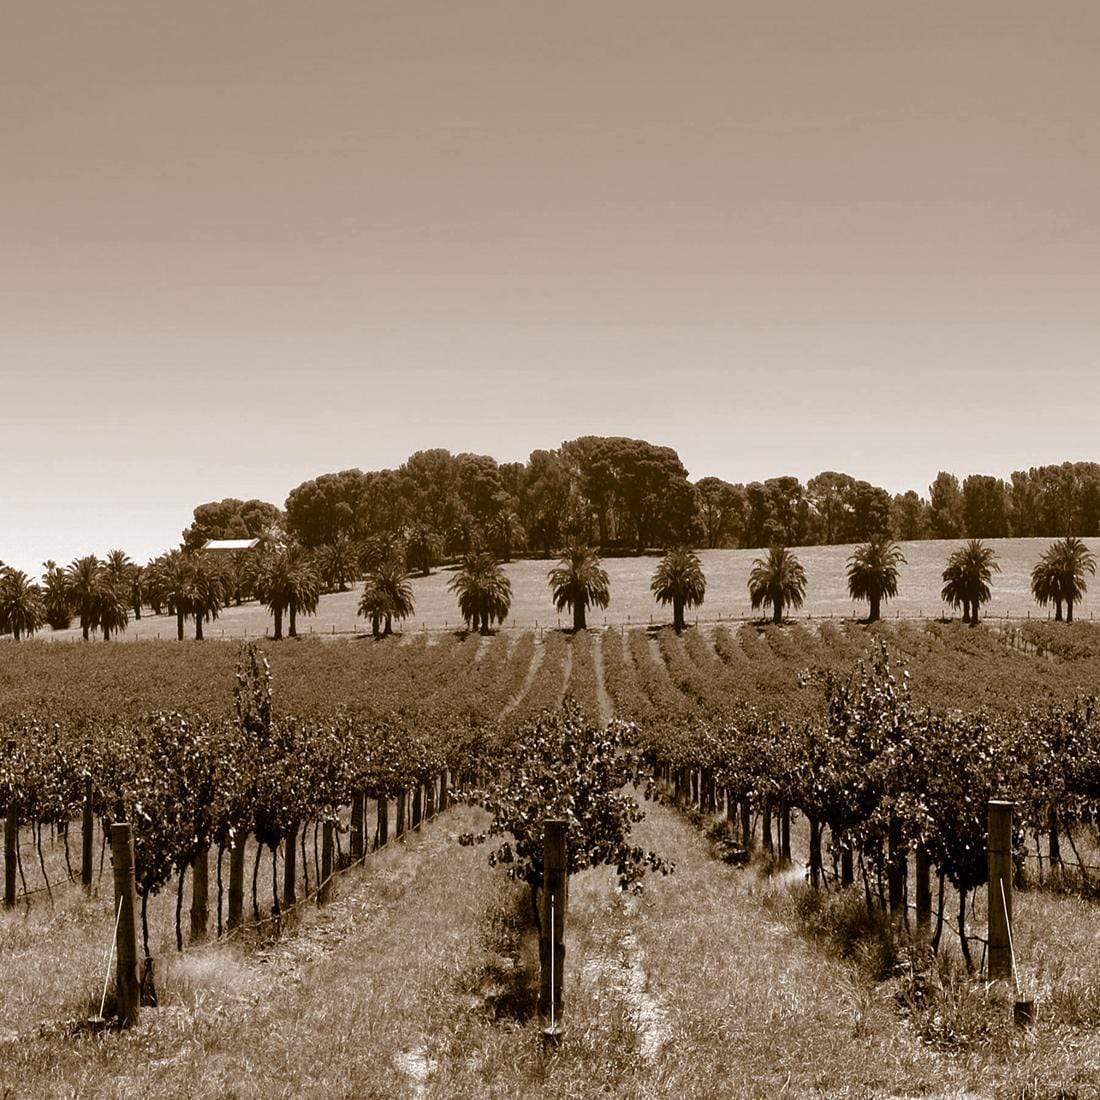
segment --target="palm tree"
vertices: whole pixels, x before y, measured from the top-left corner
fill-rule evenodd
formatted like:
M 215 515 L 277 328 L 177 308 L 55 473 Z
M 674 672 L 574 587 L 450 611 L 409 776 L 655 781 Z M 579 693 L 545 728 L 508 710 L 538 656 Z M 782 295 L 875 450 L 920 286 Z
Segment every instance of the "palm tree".
M 1033 569 L 1031 577 L 1031 590 L 1041 607 L 1052 601 L 1056 609 L 1055 621 L 1062 621 L 1062 606 L 1065 602 L 1067 610 L 1066 622 L 1073 622 L 1073 604 L 1082 599 L 1087 590 L 1086 574 L 1094 575 L 1096 571 L 1096 557 L 1079 538 L 1070 536 L 1062 540 L 1052 543 Z
M 848 559 L 848 588 L 852 600 L 868 600 L 870 605 L 868 622 L 873 623 L 879 620 L 881 603 L 895 597 L 898 589 L 898 565 L 907 563 L 905 557 L 896 543 L 888 538 L 876 537 L 856 549 Z
M 129 585 L 131 571 L 135 565 L 124 551 L 116 549 L 109 552 L 103 562 L 103 570 L 112 583 L 118 587 L 125 590 Z
M 970 540 L 966 545 L 952 553 L 942 574 L 944 584 L 940 596 L 953 607 L 963 607 L 963 622 L 974 626 L 978 625 L 980 605 L 991 598 L 990 585 L 993 573 L 1000 573 L 994 550 L 979 540 Z
M 125 630 L 129 620 L 129 595 L 128 588 L 122 588 L 116 585 L 104 568 L 100 573 L 94 604 L 94 625 L 102 630 L 104 640 L 109 641 L 112 635 Z
M 47 623 L 54 630 L 67 629 L 70 625 L 72 616 L 70 604 L 71 598 L 70 594 L 68 574 L 51 559 L 43 563 L 45 584 L 43 600 Z
M 362 596 L 359 604 L 358 613 L 371 619 L 373 637 L 392 634 L 392 621 L 394 617 L 403 620 L 411 616 L 414 610 L 413 590 L 407 579 L 407 574 L 403 564 L 399 558 L 395 557 L 378 566 L 367 575 Z M 381 631 L 381 621 L 385 618 L 385 630 Z
M 524 532 L 518 516 L 510 506 L 504 506 L 497 511 L 489 521 L 487 528 L 487 540 L 505 562 L 511 561 L 513 548 L 522 544 Z
M 178 641 L 184 641 L 184 621 L 192 614 L 196 596 L 192 560 L 180 550 L 173 550 L 154 560 L 148 567 L 150 596 L 154 608 L 163 607 L 176 616 Z
M 568 608 L 572 610 L 574 631 L 586 630 L 586 611 L 589 606 L 607 609 L 610 601 L 608 576 L 597 554 L 587 546 L 575 544 L 567 548 L 558 565 L 548 573 L 548 581 L 556 608 L 559 612 Z
M 345 536 L 332 543 L 322 546 L 315 552 L 314 559 L 316 569 L 328 591 L 347 591 L 347 582 L 355 577 L 357 571 L 359 552 L 354 543 Z
M 465 556 L 460 567 L 448 584 L 448 589 L 457 595 L 460 611 L 470 630 L 480 628 L 482 634 L 488 634 L 492 623 L 505 621 L 511 605 L 512 592 L 510 582 L 491 554 L 484 552 L 473 552 Z
M 130 601 L 135 620 L 140 620 L 144 597 L 145 567 L 134 564 L 131 568 L 130 575 Z
M 439 542 L 438 538 L 429 526 L 423 523 L 417 523 L 408 531 L 406 545 L 407 560 L 410 568 L 416 570 L 422 576 L 428 576 L 432 565 L 439 552 Z
M 89 555 L 73 561 L 68 567 L 68 590 L 72 606 L 79 618 L 84 641 L 89 640 L 90 631 L 95 624 L 95 604 L 99 582 L 100 562 L 94 555 Z
M 41 590 L 37 584 L 32 583 L 24 572 L 10 568 L 2 568 L 0 572 L 0 634 L 11 632 L 17 642 L 24 636 L 31 636 L 46 622 Z
M 226 601 L 226 583 L 223 569 L 210 557 L 200 552 L 193 555 L 188 555 L 191 574 L 191 594 L 189 603 L 190 611 L 195 620 L 195 640 L 204 640 L 203 624 L 217 619 L 220 611 Z
M 801 608 L 805 597 L 806 579 L 804 568 L 798 560 L 786 547 L 771 547 L 766 558 L 758 558 L 754 560 L 748 583 L 752 610 L 769 607 L 773 608 L 773 622 L 781 625 L 785 607 Z
M 296 637 L 296 613 L 312 614 L 316 611 L 319 595 L 319 582 L 303 550 L 295 545 L 287 547 L 274 547 L 262 554 L 259 560 L 255 582 L 257 594 L 274 616 L 274 640 L 280 640 L 282 636 L 283 613 L 289 613 L 289 636 Z
M 684 607 L 697 607 L 703 603 L 706 589 L 706 581 L 699 557 L 689 548 L 676 548 L 668 551 L 659 563 L 651 581 L 651 590 L 659 603 L 663 605 L 673 604 L 674 628 L 678 635 L 684 628 Z

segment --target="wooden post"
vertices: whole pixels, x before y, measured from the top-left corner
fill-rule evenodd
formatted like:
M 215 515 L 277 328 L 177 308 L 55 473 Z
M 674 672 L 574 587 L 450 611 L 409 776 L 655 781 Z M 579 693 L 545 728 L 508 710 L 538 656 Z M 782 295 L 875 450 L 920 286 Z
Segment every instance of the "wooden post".
M 318 894 L 318 905 L 324 905 L 330 900 L 332 891 L 333 858 L 334 842 L 334 828 L 332 822 L 326 820 L 322 827 L 322 845 L 320 879 Z
M 135 915 L 135 888 L 131 824 L 124 822 L 116 822 L 111 824 L 111 844 L 114 887 L 114 911 L 117 923 L 115 948 L 116 960 L 116 1008 L 118 1019 L 123 1027 L 132 1027 L 138 1021 L 140 992 L 137 968 L 137 949 Z
M 360 790 L 353 794 L 351 809 L 350 836 L 350 854 L 353 861 L 361 860 L 364 854 L 364 795 Z
M 94 822 L 92 800 L 92 780 L 88 777 L 85 782 L 82 816 L 82 849 L 81 878 L 82 886 L 87 890 L 91 889 L 93 880 L 94 848 Z
M 389 806 L 388 793 L 382 792 L 377 799 L 377 843 L 379 847 L 385 846 L 388 842 L 388 814 Z
M 5 834 L 5 879 L 4 904 L 6 908 L 14 908 L 16 899 L 16 882 L 18 859 L 19 814 L 17 801 L 13 794 L 10 798 L 6 810 L 4 836 Z M 8 757 L 14 756 L 16 745 L 15 738 L 6 740 L 6 750 Z
M 908 874 L 907 851 L 904 847 L 900 820 L 892 815 L 888 824 L 888 898 L 890 911 L 895 914 L 904 912 L 906 904 L 905 893 Z
M 988 804 L 988 832 L 987 843 L 988 865 L 988 922 L 989 952 L 988 975 L 990 980 L 1012 978 L 1012 959 L 1009 934 L 1012 917 L 1012 859 L 1011 844 L 1013 803 L 992 799 Z
M 928 852 L 924 845 L 920 844 L 917 848 L 916 855 L 916 922 L 919 930 L 926 931 L 931 925 L 932 902 L 931 879 L 931 865 Z
M 562 977 L 565 954 L 565 927 L 567 900 L 567 880 L 566 821 L 556 819 L 545 822 L 543 865 L 543 885 L 540 912 L 541 931 L 540 942 L 540 1012 L 545 1016 L 552 1017 L 556 1026 L 560 1024 L 563 1000 L 563 986 Z
M 246 833 L 238 832 L 230 849 L 230 875 L 228 895 L 228 910 L 227 927 L 230 932 L 240 926 L 243 920 L 244 886 Z
M 207 845 L 195 857 L 192 864 L 192 898 L 190 912 L 190 942 L 201 943 L 206 939 L 208 919 L 209 850 Z
M 398 839 L 403 838 L 406 826 L 406 792 L 405 788 L 401 788 L 397 793 L 396 800 L 396 828 L 395 832 Z
M 296 886 L 297 872 L 296 868 L 298 825 L 294 824 L 288 827 L 284 841 L 283 905 L 285 909 L 296 902 Z
M 5 878 L 4 903 L 6 908 L 14 908 L 16 900 L 17 853 L 18 845 L 19 824 L 18 805 L 13 797 L 9 802 L 5 822 Z

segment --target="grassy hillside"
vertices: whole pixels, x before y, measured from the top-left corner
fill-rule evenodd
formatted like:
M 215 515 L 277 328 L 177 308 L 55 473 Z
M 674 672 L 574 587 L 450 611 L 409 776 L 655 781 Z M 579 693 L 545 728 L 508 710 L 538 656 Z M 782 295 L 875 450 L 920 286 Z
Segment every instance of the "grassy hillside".
M 901 570 L 899 598 L 887 605 L 884 615 L 939 617 L 945 609 L 939 597 L 943 562 L 959 540 L 902 543 L 908 563 Z M 590 626 L 671 620 L 670 610 L 655 606 L 648 585 L 658 559 L 651 557 L 608 558 L 604 563 L 610 577 L 612 601 L 608 611 L 591 615 Z M 808 576 L 807 603 L 798 616 L 865 616 L 867 605 L 851 603 L 847 595 L 845 569 L 852 546 L 816 546 L 797 550 Z M 993 584 L 993 600 L 984 613 L 991 616 L 1044 616 L 1029 595 L 1029 573 L 1049 539 L 991 539 L 1003 571 Z M 753 559 L 761 553 L 754 549 L 701 551 L 709 591 L 699 619 L 750 616 L 746 586 Z M 508 625 L 529 629 L 536 624 L 557 626 L 560 620 L 549 598 L 545 575 L 552 562 L 526 560 L 504 566 L 513 586 L 513 606 Z M 455 600 L 446 587 L 452 573 L 445 569 L 412 581 L 417 613 L 405 630 L 454 628 L 459 622 Z M 301 619 L 300 632 L 340 633 L 366 629 L 365 621 L 356 616 L 359 585 L 350 591 L 323 596 L 317 615 Z M 272 624 L 265 608 L 251 604 L 224 610 L 219 621 L 206 629 L 208 637 L 262 635 Z M 150 615 L 130 624 L 125 637 L 175 637 L 175 619 Z M 1078 609 L 1078 616 L 1086 620 L 1096 605 L 1094 593 Z M 79 629 L 42 635 L 66 640 L 80 637 Z M 1100 553 L 1100 539 L 1087 540 L 1095 552 Z M 560 625 L 569 625 L 567 615 Z

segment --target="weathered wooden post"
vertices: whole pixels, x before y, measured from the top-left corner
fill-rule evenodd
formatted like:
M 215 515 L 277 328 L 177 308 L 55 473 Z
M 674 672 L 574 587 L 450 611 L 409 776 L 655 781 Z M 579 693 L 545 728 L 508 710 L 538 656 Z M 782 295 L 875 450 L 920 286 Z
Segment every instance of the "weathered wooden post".
M 240 926 L 243 920 L 245 853 L 247 834 L 238 831 L 234 837 L 230 852 L 230 875 L 228 895 L 228 906 L 227 929 L 232 931 Z
M 384 847 L 388 842 L 388 814 L 389 806 L 388 793 L 381 793 L 377 799 L 377 843 L 378 847 Z
M 918 930 L 926 931 L 931 927 L 932 904 L 931 875 L 931 863 L 927 848 L 922 844 L 918 844 L 916 852 L 915 892 L 916 896 L 916 921 Z
M 94 842 L 94 821 L 92 801 L 92 782 L 90 777 L 85 779 L 82 813 L 81 882 L 86 891 L 92 888 L 94 856 L 93 852 Z
M 318 905 L 327 904 L 331 897 L 332 887 L 334 836 L 333 822 L 325 820 L 322 827 L 322 849 L 321 856 L 322 860 L 320 874 L 321 879 L 318 892 Z
M 192 897 L 190 911 L 190 942 L 200 943 L 206 940 L 208 920 L 209 872 L 209 847 L 205 846 L 195 857 L 192 863 Z
M 18 858 L 19 814 L 17 799 L 13 793 L 9 793 L 9 801 L 6 809 L 5 826 L 5 880 L 4 903 L 6 908 L 14 908 L 16 899 L 16 881 Z M 8 739 L 5 744 L 8 757 L 14 756 L 16 745 L 15 739 Z
M 988 866 L 988 920 L 989 954 L 988 976 L 990 980 L 1012 978 L 1013 964 L 1010 937 L 1012 914 L 1012 858 L 1011 845 L 1013 804 L 1007 801 L 991 800 L 988 804 L 988 831 L 987 844 Z
M 288 827 L 284 841 L 283 886 L 283 901 L 284 911 L 296 902 L 296 881 L 297 877 L 296 862 L 296 845 L 299 826 L 295 824 Z
M 397 793 L 396 800 L 396 827 L 395 834 L 398 839 L 403 838 L 406 828 L 406 790 L 403 786 Z
M 891 816 L 888 825 L 888 898 L 890 911 L 895 914 L 904 912 L 906 904 L 905 895 L 908 873 L 907 850 L 904 846 L 901 823 L 897 816 Z
M 350 854 L 353 861 L 360 861 L 364 854 L 364 795 L 362 791 L 358 791 L 353 794 L 351 809 L 350 836 Z
M 131 825 L 126 822 L 114 822 L 111 826 L 111 842 L 116 928 L 115 939 L 117 1016 L 122 1027 L 131 1027 L 137 1022 L 139 1011 L 140 989 L 137 970 L 137 950 L 135 912 L 135 888 Z
M 543 885 L 540 912 L 541 933 L 540 940 L 540 1013 L 550 1017 L 550 1027 L 545 1034 L 555 1038 L 560 1033 L 563 998 L 563 967 L 565 955 L 565 929 L 568 879 L 566 839 L 567 821 L 555 819 L 545 822 L 543 864 Z

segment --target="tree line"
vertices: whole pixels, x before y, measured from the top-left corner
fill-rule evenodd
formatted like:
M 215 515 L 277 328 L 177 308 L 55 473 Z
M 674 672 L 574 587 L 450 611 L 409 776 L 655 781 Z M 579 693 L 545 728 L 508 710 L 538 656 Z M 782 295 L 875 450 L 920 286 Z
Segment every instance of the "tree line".
M 331 546 L 309 551 L 298 543 L 270 543 L 225 559 L 187 547 L 161 555 L 142 568 L 117 549 L 101 561 L 93 556 L 76 559 L 65 570 L 47 561 L 43 586 L 33 582 L 21 571 L 0 567 L 0 632 L 28 638 L 45 625 L 64 630 L 77 618 L 85 640 L 101 630 L 105 641 L 126 628 L 131 610 L 139 620 L 143 605 L 176 616 L 177 639 L 184 640 L 186 620 L 193 620 L 196 640 L 203 639 L 203 624 L 217 619 L 222 608 L 251 597 L 260 600 L 273 615 L 275 640 L 282 639 L 285 618 L 291 638 L 297 635 L 297 616 L 315 614 L 321 594 L 360 574 L 364 580 L 357 613 L 369 620 L 375 638 L 392 633 L 393 625 L 414 615 L 415 599 L 401 549 L 380 549 L 371 542 L 338 573 L 327 572 L 332 565 Z M 491 552 L 477 547 L 464 554 L 447 585 L 469 630 L 488 634 L 494 625 L 504 625 L 511 608 L 513 588 L 501 564 Z M 1056 621 L 1073 621 L 1074 606 L 1087 593 L 1087 578 L 1096 572 L 1096 557 L 1079 538 L 1072 536 L 1051 543 L 1031 572 L 1031 592 L 1040 607 L 1054 606 Z M 611 600 L 609 577 L 595 548 L 574 542 L 546 576 L 555 609 L 572 613 L 574 631 L 585 630 L 589 608 L 608 608 Z M 982 605 L 991 600 L 993 575 L 1001 570 L 994 549 L 976 538 L 950 553 L 942 573 L 941 599 L 953 609 L 961 609 L 963 622 L 977 626 Z M 752 609 L 767 612 L 780 625 L 787 610 L 803 607 L 807 585 L 806 571 L 792 549 L 776 546 L 753 561 L 747 584 Z M 850 598 L 869 603 L 867 622 L 878 621 L 883 604 L 897 596 L 904 553 L 893 539 L 875 537 L 855 549 L 846 562 Z M 707 581 L 699 555 L 688 547 L 674 547 L 659 560 L 650 583 L 655 601 L 672 609 L 675 632 L 684 630 L 686 610 L 703 605 Z
M 518 553 L 552 558 L 563 545 L 595 545 L 605 553 L 629 553 L 676 545 L 715 548 L 856 544 L 883 537 L 899 540 L 1100 535 L 1100 464 L 1079 461 L 1015 471 L 1008 480 L 977 473 L 962 478 L 940 471 L 924 495 L 912 490 L 898 495 L 842 472 L 825 471 L 803 483 L 793 475 L 740 484 L 709 476 L 692 482 L 675 449 L 635 439 L 588 436 L 565 442 L 555 450 L 533 450 L 527 462 L 499 463 L 488 455 L 452 454 L 443 448 L 415 452 L 397 469 L 327 473 L 298 485 L 288 496 L 283 510 L 263 501 L 228 499 L 199 505 L 183 539 L 187 547 L 211 538 L 260 537 L 275 529 L 309 549 L 372 540 L 405 545 L 410 569 L 424 572 L 440 559 L 453 560 L 475 548 L 488 549 L 505 562 Z

